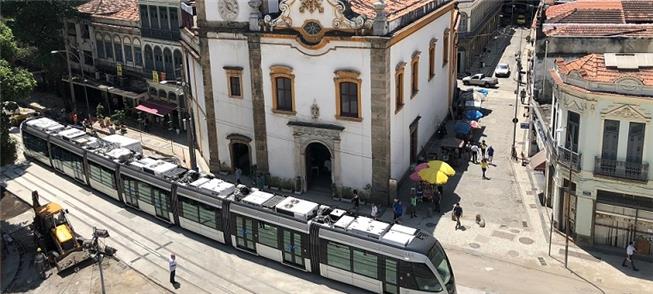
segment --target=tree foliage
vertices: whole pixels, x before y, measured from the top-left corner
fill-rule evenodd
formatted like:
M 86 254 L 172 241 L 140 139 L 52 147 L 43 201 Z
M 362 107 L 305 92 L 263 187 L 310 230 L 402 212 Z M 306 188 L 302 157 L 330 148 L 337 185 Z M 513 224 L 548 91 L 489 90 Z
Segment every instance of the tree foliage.
M 36 82 L 32 74 L 28 71 L 22 68 L 12 66 L 12 62 L 15 58 L 20 49 L 15 40 L 11 29 L 1 22 L 0 23 L 0 50 L 3 50 L 0 61 L 0 94 L 2 98 L 2 101 L 19 101 L 29 96 L 31 92 L 36 85 Z
M 9 119 L 8 115 L 3 112 L 5 111 L 0 111 L 0 166 L 2 166 L 13 163 L 17 159 L 16 150 L 16 143 L 14 139 L 10 137 L 9 132 Z

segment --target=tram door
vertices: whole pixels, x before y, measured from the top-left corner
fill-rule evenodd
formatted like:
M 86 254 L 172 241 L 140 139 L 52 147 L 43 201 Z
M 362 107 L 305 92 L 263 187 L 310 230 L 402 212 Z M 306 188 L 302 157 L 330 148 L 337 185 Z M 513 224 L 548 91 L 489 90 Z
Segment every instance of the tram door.
M 237 246 L 244 249 L 255 251 L 255 245 L 253 227 L 253 220 L 251 219 L 236 215 L 236 236 Z
M 301 234 L 287 230 L 283 230 L 283 258 L 284 262 L 290 263 L 304 267 L 304 262 L 302 254 Z
M 384 293 L 390 293 L 395 294 L 399 293 L 398 286 L 398 280 L 397 261 L 389 259 L 386 259 L 385 262 Z
M 165 192 L 161 191 L 155 189 L 154 192 L 153 203 L 155 208 L 155 212 L 157 216 L 163 218 L 167 220 L 169 219 L 168 205 L 167 200 L 168 197 Z
M 125 200 L 126 204 L 137 208 L 139 207 L 138 203 L 137 186 L 138 182 L 137 181 L 126 178 L 124 178 L 123 181 L 124 192 Z

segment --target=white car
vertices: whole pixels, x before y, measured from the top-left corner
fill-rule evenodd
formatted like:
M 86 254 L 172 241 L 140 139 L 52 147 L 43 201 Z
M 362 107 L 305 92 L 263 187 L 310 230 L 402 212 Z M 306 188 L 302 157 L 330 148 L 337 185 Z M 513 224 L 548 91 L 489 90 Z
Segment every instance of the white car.
M 509 65 L 504 63 L 499 63 L 496 68 L 494 72 L 495 76 L 498 77 L 509 77 L 511 72 L 510 69 Z

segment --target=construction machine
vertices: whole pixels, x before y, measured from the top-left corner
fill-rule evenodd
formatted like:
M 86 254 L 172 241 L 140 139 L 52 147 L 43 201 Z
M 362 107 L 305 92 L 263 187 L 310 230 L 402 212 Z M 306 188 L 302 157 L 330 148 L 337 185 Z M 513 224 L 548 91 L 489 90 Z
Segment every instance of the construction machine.
M 39 195 L 37 191 L 33 191 L 32 196 L 33 207 L 35 214 L 33 225 L 34 238 L 37 248 L 41 248 L 42 252 L 46 255 L 48 262 L 56 267 L 60 271 L 70 268 L 91 257 L 88 251 L 83 246 L 85 240 L 77 235 L 74 230 L 66 215 L 69 212 L 56 203 L 49 203 L 42 205 L 39 202 Z

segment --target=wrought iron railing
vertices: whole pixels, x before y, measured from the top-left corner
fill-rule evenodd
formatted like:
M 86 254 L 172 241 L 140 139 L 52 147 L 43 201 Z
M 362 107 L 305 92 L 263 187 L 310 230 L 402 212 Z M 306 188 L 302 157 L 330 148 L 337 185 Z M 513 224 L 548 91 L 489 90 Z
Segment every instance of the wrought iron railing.
M 571 168 L 576 171 L 580 171 L 581 167 L 581 154 L 568 149 L 558 145 L 557 150 L 557 157 L 558 163 Z
M 648 174 L 649 164 L 646 162 L 632 162 L 607 159 L 595 156 L 594 174 L 607 176 L 626 179 L 640 181 L 648 181 Z

